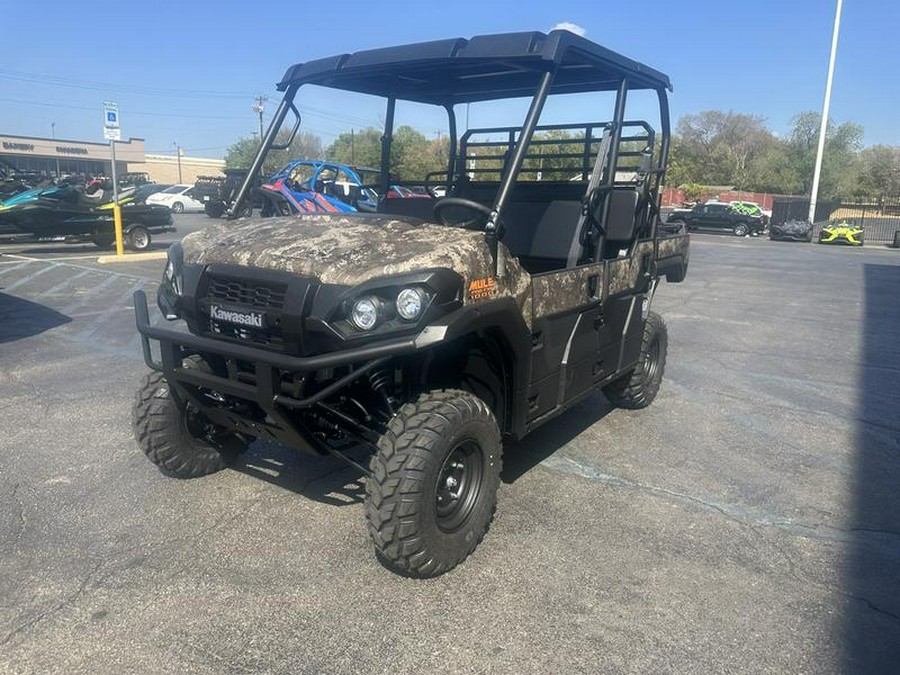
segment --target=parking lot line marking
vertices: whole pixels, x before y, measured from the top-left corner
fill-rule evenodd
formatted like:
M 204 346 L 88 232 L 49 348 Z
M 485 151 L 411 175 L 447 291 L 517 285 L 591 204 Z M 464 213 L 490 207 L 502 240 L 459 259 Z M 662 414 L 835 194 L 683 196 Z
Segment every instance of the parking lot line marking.
M 0 274 L 4 274 L 26 266 L 32 263 L 31 261 L 22 262 L 12 263 L 10 267 L 0 270 Z
M 74 309 L 87 303 L 90 299 L 112 283 L 119 281 L 120 277 L 117 275 L 109 275 L 98 283 L 89 291 L 84 295 L 80 297 L 62 309 L 60 313 L 70 315 Z M 101 270 L 96 270 L 96 274 L 104 274 Z
M 35 262 L 40 261 L 40 259 L 22 255 L 20 254 L 8 253 L 4 253 L 3 255 L 10 258 Z
M 41 292 L 35 296 L 35 299 L 39 299 L 51 295 L 60 289 L 66 286 L 90 273 L 91 270 L 84 270 L 68 278 Z
M 160 260 L 166 259 L 167 255 L 167 251 L 156 251 L 158 252 L 136 253 L 127 254 L 122 256 L 112 255 L 105 255 L 97 257 L 97 262 L 101 264 L 118 263 L 132 261 L 137 261 Z
M 128 302 L 132 297 L 134 292 L 143 287 L 144 282 L 139 280 L 134 280 L 127 290 L 110 303 L 108 308 L 98 315 L 87 329 L 78 333 L 74 338 L 79 341 L 90 341 L 92 337 L 96 334 L 111 317 L 115 314 L 129 309 Z
M 33 272 L 30 274 L 25 276 L 3 289 L 6 291 L 10 291 L 20 286 L 25 284 L 43 274 L 57 267 L 57 264 L 50 264 Z
M 74 256 L 56 256 L 40 257 L 40 258 L 18 254 L 6 253 L 1 255 L 8 257 L 39 262 L 65 261 L 76 260 L 93 260 L 97 257 L 95 254 Z

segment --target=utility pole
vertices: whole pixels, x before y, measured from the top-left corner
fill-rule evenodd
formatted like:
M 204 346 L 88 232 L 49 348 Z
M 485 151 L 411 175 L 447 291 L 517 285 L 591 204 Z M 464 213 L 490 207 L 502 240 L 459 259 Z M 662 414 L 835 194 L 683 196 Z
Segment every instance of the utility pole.
M 263 117 L 265 109 L 265 104 L 268 99 L 267 96 L 261 94 L 256 97 L 256 103 L 252 106 L 252 110 L 258 114 L 259 120 L 259 132 L 261 143 L 263 138 Z
M 355 166 L 356 163 L 355 158 L 355 129 L 351 129 L 351 165 Z
M 818 145 L 812 186 L 808 219 L 810 223 L 814 223 L 826 136 L 830 105 L 834 70 L 836 57 L 843 0 L 837 0 L 837 8 L 834 22 L 830 58 L 818 141 Z
M 57 155 L 56 160 L 56 180 L 58 181 L 60 177 L 60 170 L 59 159 Z M 55 142 L 55 121 L 51 123 L 51 137 Z

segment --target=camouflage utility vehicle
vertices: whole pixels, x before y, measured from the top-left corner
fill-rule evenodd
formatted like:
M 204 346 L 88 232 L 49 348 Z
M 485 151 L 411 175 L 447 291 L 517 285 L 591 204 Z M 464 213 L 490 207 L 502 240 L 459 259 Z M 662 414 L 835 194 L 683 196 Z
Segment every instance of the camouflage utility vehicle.
M 366 475 L 365 513 L 378 558 L 392 570 L 419 578 L 442 574 L 464 560 L 483 538 L 495 513 L 503 438 L 520 438 L 600 389 L 618 406 L 642 409 L 657 395 L 666 359 L 667 335 L 663 318 L 649 310 L 660 278 L 681 282 L 688 266 L 688 235 L 662 236 L 658 202 L 670 143 L 667 76 L 571 33 L 558 31 L 478 36 L 344 54 L 290 67 L 277 87 L 285 93 L 249 173 L 256 175 L 290 112 L 294 135 L 301 124 L 294 100 L 302 86 L 318 85 L 385 99 L 379 201 L 376 213 L 319 213 L 215 223 L 171 247 L 157 299 L 164 318 L 186 322 L 187 331 L 151 321 L 145 294 L 135 294 L 136 317 L 150 374 L 140 388 L 134 410 L 134 429 L 142 450 L 165 472 L 178 477 L 199 476 L 225 468 L 255 437 L 342 459 Z M 448 121 L 449 158 L 444 172 L 419 183 L 419 198 L 391 198 L 391 152 L 396 110 L 431 105 Z M 526 111 L 522 125 L 458 131 L 457 115 L 472 103 L 516 98 Z M 596 110 L 607 101 L 612 112 L 608 121 L 540 124 L 547 99 L 558 101 L 557 116 L 579 101 L 579 110 Z M 657 125 L 625 117 L 629 96 L 643 97 L 659 110 Z M 238 214 L 254 183 L 248 177 L 231 211 Z

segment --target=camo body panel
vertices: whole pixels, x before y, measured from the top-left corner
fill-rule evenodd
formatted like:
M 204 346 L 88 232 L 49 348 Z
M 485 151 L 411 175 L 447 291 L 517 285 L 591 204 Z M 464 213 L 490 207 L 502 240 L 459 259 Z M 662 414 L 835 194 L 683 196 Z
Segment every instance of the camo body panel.
M 600 283 L 603 278 L 604 262 L 600 262 L 571 269 L 552 272 L 532 277 L 533 291 L 533 317 L 537 319 L 562 313 L 586 305 L 591 299 L 591 294 L 589 286 L 590 277 L 598 277 L 597 291 L 600 292 Z
M 395 276 L 427 269 L 442 268 L 453 270 L 461 276 L 467 290 L 472 281 L 494 277 L 494 264 L 483 233 L 445 226 L 401 220 L 385 216 L 355 216 L 314 214 L 216 224 L 188 235 L 182 241 L 185 264 L 226 264 L 285 272 L 331 284 L 353 286 L 378 278 Z M 495 280 L 492 294 L 475 298 L 466 290 L 464 304 L 510 296 L 515 298 L 529 327 L 531 323 L 531 277 L 501 243 L 499 244 L 502 274 Z
M 637 244 L 631 257 L 617 260 L 609 261 L 607 267 L 607 288 L 606 297 L 613 296 L 635 288 L 641 273 L 642 261 L 644 255 L 653 253 L 654 247 L 653 241 L 645 241 Z
M 658 238 L 657 259 L 663 259 L 679 255 L 681 255 L 687 258 L 689 256 L 690 240 L 690 235 L 685 234 L 666 237 L 662 237 Z
M 429 268 L 449 268 L 459 273 L 465 278 L 486 276 L 492 265 L 490 253 L 482 234 L 443 226 L 412 223 L 387 217 L 366 217 L 317 214 L 237 222 L 211 226 L 187 236 L 182 243 L 186 263 L 204 264 L 227 264 L 281 271 L 316 279 L 323 283 L 352 286 L 375 278 L 402 274 Z

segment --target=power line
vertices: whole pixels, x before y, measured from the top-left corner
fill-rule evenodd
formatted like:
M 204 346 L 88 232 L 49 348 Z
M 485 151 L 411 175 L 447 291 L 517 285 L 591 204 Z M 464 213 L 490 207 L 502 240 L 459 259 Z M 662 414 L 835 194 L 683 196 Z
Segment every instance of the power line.
M 106 91 L 112 90 L 155 95 L 160 96 L 206 98 L 210 97 L 227 98 L 246 98 L 246 94 L 242 94 L 226 92 L 190 90 L 185 90 L 115 83 L 110 83 L 87 80 L 82 80 L 66 77 L 0 69 L 0 78 L 33 83 L 40 83 L 72 88 Z
M 242 116 L 227 116 L 205 115 L 183 112 L 164 112 L 132 110 L 128 108 L 128 114 L 140 116 L 226 120 L 233 121 L 246 119 Z M 354 117 L 339 115 L 304 106 L 297 106 L 301 113 L 345 123 L 358 125 L 373 126 L 373 121 Z M 64 108 L 77 110 L 98 111 L 99 107 L 82 106 L 60 103 L 53 103 L 1 97 L 0 101 L 55 108 Z
M 220 116 L 200 115 L 184 112 L 175 112 L 169 113 L 163 112 L 135 111 L 128 109 L 128 115 L 159 117 L 166 117 L 207 119 L 228 120 L 232 121 L 239 120 L 245 120 L 245 117 L 233 116 Z M 0 101 L 9 102 L 46 107 L 93 111 L 94 112 L 100 111 L 102 107 L 78 106 L 69 104 L 55 103 L 51 103 L 10 98 L 0 98 Z

